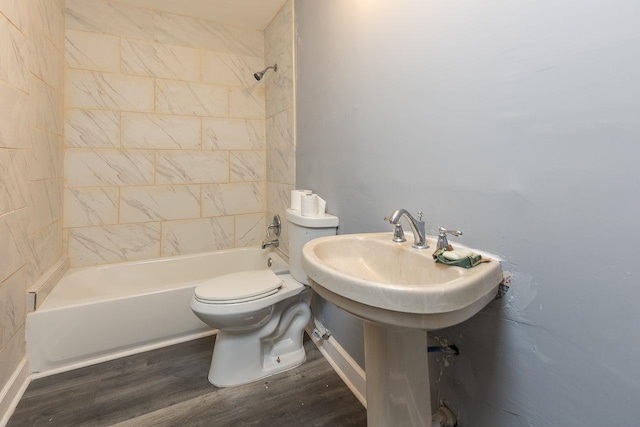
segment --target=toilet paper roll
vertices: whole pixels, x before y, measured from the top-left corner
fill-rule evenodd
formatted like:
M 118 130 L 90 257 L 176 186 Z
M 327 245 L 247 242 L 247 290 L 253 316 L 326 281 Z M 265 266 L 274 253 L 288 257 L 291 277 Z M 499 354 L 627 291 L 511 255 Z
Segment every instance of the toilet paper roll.
M 297 190 L 292 190 L 291 193 L 290 208 L 296 210 L 300 210 L 301 208 L 301 198 L 303 194 L 312 194 L 312 190 L 305 190 L 295 189 Z
M 301 216 L 316 216 L 318 211 L 318 196 L 315 194 L 303 194 L 301 198 Z
M 319 196 L 318 197 L 318 207 L 317 214 L 320 215 L 324 214 L 326 211 L 326 201 Z

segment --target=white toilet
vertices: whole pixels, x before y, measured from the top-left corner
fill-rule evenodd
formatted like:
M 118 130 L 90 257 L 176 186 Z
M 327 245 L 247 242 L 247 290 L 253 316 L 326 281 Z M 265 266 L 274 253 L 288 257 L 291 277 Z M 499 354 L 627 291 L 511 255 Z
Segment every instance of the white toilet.
M 226 387 L 244 384 L 299 366 L 306 359 L 303 344 L 303 333 L 311 315 L 308 303 L 303 300 L 302 290 L 308 289 L 307 277 L 301 266 L 302 247 L 307 242 L 315 238 L 337 234 L 338 217 L 327 214 L 311 217 L 302 217 L 299 211 L 287 209 L 286 217 L 289 223 L 289 262 L 290 274 L 275 274 L 270 269 L 248 271 L 216 277 L 196 287 L 191 307 L 196 316 L 210 326 L 218 329 L 208 379 L 215 386 Z

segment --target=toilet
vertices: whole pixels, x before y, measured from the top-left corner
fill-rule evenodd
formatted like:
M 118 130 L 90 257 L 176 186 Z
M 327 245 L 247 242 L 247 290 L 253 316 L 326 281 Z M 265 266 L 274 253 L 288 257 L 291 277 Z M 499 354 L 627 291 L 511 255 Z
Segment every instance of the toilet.
M 191 308 L 197 317 L 210 326 L 218 330 L 208 377 L 210 383 L 219 387 L 228 387 L 249 383 L 301 365 L 305 360 L 305 351 L 303 345 L 303 332 L 311 317 L 305 290 L 309 289 L 306 275 L 301 267 L 302 247 L 312 239 L 336 234 L 339 219 L 327 213 L 311 217 L 301 215 L 299 210 L 287 209 L 286 218 L 289 224 L 289 274 L 276 274 L 268 269 L 247 271 L 220 276 L 204 282 L 195 288 Z

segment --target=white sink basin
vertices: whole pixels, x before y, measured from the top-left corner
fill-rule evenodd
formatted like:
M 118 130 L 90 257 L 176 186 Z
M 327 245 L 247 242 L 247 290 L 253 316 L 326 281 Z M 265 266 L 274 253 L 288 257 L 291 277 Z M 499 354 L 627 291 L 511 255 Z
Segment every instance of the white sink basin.
M 400 243 L 392 242 L 392 233 L 369 233 L 325 237 L 313 240 L 304 246 L 302 264 L 312 286 L 322 297 L 343 309 L 365 320 L 389 325 L 430 330 L 448 327 L 466 320 L 478 312 L 495 297 L 503 275 L 499 264 L 496 260 L 468 269 L 436 263 L 432 257 L 437 241 L 427 238 L 430 249 L 418 250 L 411 247 L 411 242 Z
M 429 376 L 427 350 L 428 346 L 427 331 L 447 327 L 467 320 L 495 298 L 503 274 L 497 260 L 468 269 L 436 263 L 431 256 L 437 244 L 434 239 L 426 239 L 430 249 L 417 250 L 411 247 L 411 242 L 393 243 L 391 233 L 373 233 L 324 237 L 310 241 L 303 248 L 302 265 L 312 287 L 319 295 L 343 309 L 366 321 L 364 327 L 366 378 L 367 421 L 369 427 L 407 426 L 432 427 Z

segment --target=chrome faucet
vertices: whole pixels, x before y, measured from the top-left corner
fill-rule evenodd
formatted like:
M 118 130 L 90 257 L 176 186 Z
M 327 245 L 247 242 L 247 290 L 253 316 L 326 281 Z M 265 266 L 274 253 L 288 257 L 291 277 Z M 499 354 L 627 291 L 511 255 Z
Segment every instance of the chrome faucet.
M 274 215 L 273 219 L 271 224 L 267 226 L 266 236 L 267 240 L 263 240 L 261 247 L 263 249 L 270 247 L 279 247 L 279 241 L 277 237 L 281 235 L 281 221 L 279 215 Z M 273 230 L 276 237 L 271 238 L 271 230 Z
M 269 240 L 264 240 L 262 243 L 261 247 L 262 249 L 266 249 L 268 247 L 278 247 L 279 245 L 279 241 L 276 237 L 275 239 Z
M 449 243 L 446 235 L 449 234 L 455 236 L 460 236 L 464 233 L 458 230 L 449 230 L 442 227 L 439 227 L 439 233 L 436 250 L 445 249 L 449 248 Z
M 409 212 L 404 209 L 396 209 L 390 216 L 385 218 L 386 221 L 395 226 L 394 241 L 402 241 L 395 238 L 398 234 L 398 228 L 401 232 L 400 220 L 403 216 L 407 218 L 411 227 L 414 237 L 414 243 L 411 247 L 418 249 L 425 249 L 429 247 L 426 243 L 425 224 L 422 220 L 422 212 L 418 211 L 418 219 L 414 218 Z

